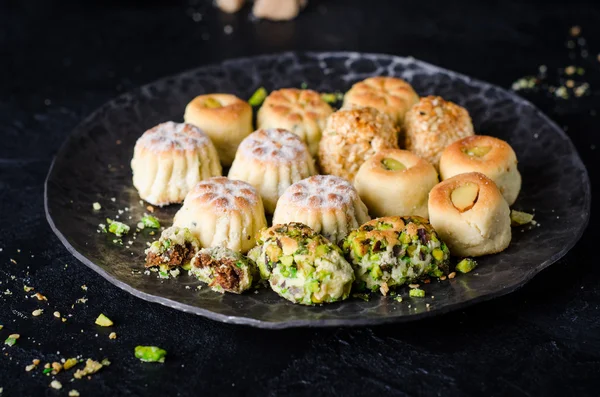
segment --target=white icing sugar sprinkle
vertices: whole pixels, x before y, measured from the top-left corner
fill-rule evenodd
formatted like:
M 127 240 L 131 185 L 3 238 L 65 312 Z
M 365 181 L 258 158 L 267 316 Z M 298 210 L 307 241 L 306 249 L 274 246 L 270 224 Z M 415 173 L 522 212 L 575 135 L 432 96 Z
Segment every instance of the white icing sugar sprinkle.
M 358 199 L 358 195 L 351 183 L 342 178 L 331 175 L 317 175 L 305 179 L 294 184 L 288 188 L 280 199 L 295 203 L 299 206 L 306 207 L 333 208 L 339 208 L 353 205 L 353 202 Z
M 304 156 L 308 157 L 308 149 L 298 136 L 284 129 L 259 129 L 244 139 L 240 145 L 239 150 L 247 156 L 254 158 L 261 161 L 274 162 L 283 162 L 285 163 L 300 159 Z
M 199 182 L 188 194 L 184 203 L 184 208 L 189 202 L 198 200 L 202 202 L 207 203 L 216 208 L 221 208 L 229 210 L 237 209 L 244 205 L 253 205 L 257 204 L 259 197 L 257 192 L 253 186 L 245 182 L 231 179 L 224 177 L 215 177 Z
M 200 129 L 190 124 L 182 123 L 177 123 L 170 121 L 158 125 L 146 131 L 137 141 L 136 146 L 141 145 L 153 151 L 186 150 L 193 150 L 206 145 L 210 142 L 209 137 Z

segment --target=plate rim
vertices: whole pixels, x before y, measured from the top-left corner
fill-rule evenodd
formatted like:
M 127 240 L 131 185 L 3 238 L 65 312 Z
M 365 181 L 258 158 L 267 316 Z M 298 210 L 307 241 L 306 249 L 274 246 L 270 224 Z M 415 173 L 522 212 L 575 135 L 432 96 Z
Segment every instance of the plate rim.
M 137 87 L 123 94 L 112 98 L 83 118 L 70 132 L 52 159 L 44 184 L 44 210 L 46 219 L 51 229 L 71 255 L 115 286 L 139 298 L 152 303 L 157 303 L 187 313 L 198 315 L 212 320 L 230 324 L 244 325 L 267 329 L 279 329 L 308 327 L 312 328 L 331 327 L 354 327 L 383 324 L 412 322 L 462 309 L 510 294 L 526 285 L 531 279 L 566 255 L 580 240 L 589 224 L 591 208 L 591 184 L 588 172 L 577 149 L 571 139 L 554 121 L 528 100 L 497 85 L 408 56 L 389 54 L 352 51 L 286 51 L 225 59 L 191 68 L 178 73 L 162 77 Z M 242 316 L 231 316 L 219 313 L 197 306 L 188 305 L 172 299 L 147 293 L 137 289 L 109 274 L 101 267 L 75 249 L 56 225 L 51 215 L 48 200 L 49 182 L 58 158 L 63 156 L 73 138 L 83 133 L 83 127 L 95 117 L 97 113 L 104 110 L 116 101 L 129 97 L 139 90 L 166 80 L 192 73 L 201 69 L 221 66 L 228 63 L 245 62 L 265 58 L 292 56 L 298 57 L 303 55 L 315 57 L 331 55 L 360 58 L 361 57 L 377 57 L 398 58 L 406 61 L 415 62 L 456 76 L 484 87 L 490 87 L 509 94 L 521 104 L 530 108 L 556 131 L 568 144 L 575 156 L 574 164 L 582 170 L 583 187 L 585 195 L 583 205 L 585 212 L 584 219 L 573 238 L 559 251 L 526 273 L 520 281 L 508 287 L 464 301 L 447 305 L 432 312 L 422 312 L 406 315 L 393 315 L 377 318 L 360 318 L 268 321 Z

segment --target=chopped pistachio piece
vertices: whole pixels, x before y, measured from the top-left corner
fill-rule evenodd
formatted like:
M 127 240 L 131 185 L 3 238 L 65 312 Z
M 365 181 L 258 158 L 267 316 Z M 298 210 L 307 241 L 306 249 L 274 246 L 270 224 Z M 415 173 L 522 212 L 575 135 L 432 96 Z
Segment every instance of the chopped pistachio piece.
M 513 210 L 511 210 L 510 219 L 511 217 L 511 226 L 521 226 L 532 222 L 534 215 L 524 212 Z
M 222 107 L 221 103 L 216 99 L 212 97 L 210 97 L 206 99 L 204 103 L 204 106 L 208 108 L 218 108 Z
M 411 297 L 415 297 L 424 298 L 425 296 L 425 291 L 421 289 L 415 288 L 416 289 L 411 289 L 409 292 L 409 296 Z
M 381 162 L 383 166 L 386 170 L 393 171 L 401 171 L 406 169 L 406 166 L 399 161 L 396 160 L 392 158 L 383 158 Z
M 8 336 L 8 337 L 5 341 L 5 345 L 12 346 L 14 346 L 16 343 L 17 339 L 21 338 L 19 334 L 12 334 Z
M 477 262 L 474 260 L 470 258 L 466 258 L 462 260 L 456 265 L 456 270 L 462 273 L 467 273 L 471 271 L 477 266 Z
M 130 231 L 130 227 L 127 225 L 123 223 L 118 221 L 114 221 L 108 218 L 106 220 L 109 225 L 108 230 L 109 232 L 114 234 L 118 237 L 120 237 L 126 234 Z
M 153 346 L 135 346 L 135 357 L 145 362 L 157 362 L 164 363 L 167 352 L 159 347 Z
M 150 215 L 146 215 L 141 219 L 141 223 L 142 223 L 144 227 L 153 228 L 157 229 L 161 227 L 159 220 L 155 217 Z
M 108 327 L 113 325 L 114 324 L 112 320 L 111 320 L 103 314 L 100 314 L 95 321 L 95 324 L 105 327 Z
M 95 211 L 97 211 L 101 209 L 101 207 L 100 203 L 96 202 L 94 202 L 92 206 Z
M 266 98 L 268 94 L 267 90 L 263 87 L 259 87 L 253 94 L 248 101 L 251 106 L 259 106 L 263 103 Z
M 325 102 L 330 104 L 335 103 L 342 100 L 343 98 L 343 94 L 339 92 L 335 92 L 337 93 L 321 93 L 321 99 Z

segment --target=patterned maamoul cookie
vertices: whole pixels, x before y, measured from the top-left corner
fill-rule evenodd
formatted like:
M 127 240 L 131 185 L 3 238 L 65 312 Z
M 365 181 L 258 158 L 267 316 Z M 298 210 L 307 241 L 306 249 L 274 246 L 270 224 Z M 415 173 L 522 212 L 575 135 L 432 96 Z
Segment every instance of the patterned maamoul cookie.
M 254 186 L 260 194 L 267 213 L 273 214 L 278 199 L 289 186 L 296 182 L 316 174 L 314 162 L 306 146 L 297 135 L 283 129 L 259 129 L 245 138 L 240 145 L 228 175 L 230 179 L 242 180 Z
M 319 162 L 321 169 L 324 173 L 338 176 L 352 181 L 362 163 L 382 149 L 398 148 L 396 129 L 390 117 L 371 107 L 351 107 L 340 109 L 329 117 L 319 146 Z
M 431 164 L 409 151 L 397 149 L 386 149 L 377 153 L 366 161 L 360 168 L 355 178 L 354 184 L 361 198 L 369 210 L 370 214 L 377 217 L 388 216 L 403 216 L 414 215 L 428 218 L 428 195 L 431 190 L 438 182 L 438 176 L 436 170 Z
M 454 103 L 437 96 L 429 96 L 420 99 L 406 114 L 404 126 L 406 149 L 420 156 L 437 167 L 442 151 L 449 145 L 456 141 L 465 137 L 475 135 L 471 117 L 466 109 Z
M 262 201 L 256 190 L 246 182 L 231 180 L 224 177 L 215 177 L 199 183 L 188 193 L 181 208 L 174 217 L 174 226 L 187 227 L 199 240 L 202 247 L 223 246 L 244 253 L 254 246 L 256 233 L 267 224 Z
M 430 222 L 442 239 L 448 246 L 452 255 L 461 257 L 486 255 L 500 252 L 507 248 L 511 240 L 510 212 L 508 204 L 494 182 L 483 174 L 476 172 L 457 175 L 445 180 L 433 188 L 429 195 L 429 210 Z
M 253 131 L 252 120 L 252 108 L 248 103 L 231 94 L 209 94 L 198 96 L 193 99 L 186 107 L 184 116 L 184 120 L 188 123 L 195 125 L 202 129 L 210 138 L 217 149 L 221 163 L 225 166 L 230 166 L 234 158 L 238 146 L 243 139 Z
M 138 191 L 141 198 L 154 205 L 161 206 L 173 203 L 181 203 L 189 191 L 200 181 L 215 176 L 220 176 L 222 171 L 217 152 L 209 137 L 202 131 L 193 125 L 170 122 L 165 122 L 154 127 L 145 132 L 137 141 L 134 150 L 131 166 L 133 173 L 133 185 Z
M 398 127 L 402 126 L 406 112 L 415 104 L 419 101 L 419 97 L 410 84 L 402 79 L 393 77 L 378 76 L 369 78 L 354 84 L 350 90 L 344 95 L 344 106 L 352 105 L 372 107 L 390 116 L 394 122 Z
M 305 224 L 331 241 L 337 243 L 351 231 L 370 219 L 366 206 L 361 200 L 356 190 L 347 180 L 331 175 L 316 175 L 291 185 L 279 199 L 273 218 L 273 224 L 282 224 L 292 222 L 299 222 Z
M 513 204 L 516 200 L 521 188 L 521 176 L 517 168 L 517 157 L 511 146 L 505 141 L 490 136 L 476 135 L 459 140 L 448 147 L 442 153 L 439 166 L 442 179 L 447 179 L 459 174 L 471 172 L 481 172 L 495 182 L 509 205 Z
M 334 110 L 321 98 L 320 94 L 312 90 L 304 90 L 292 88 L 285 88 L 270 93 L 259 110 L 257 117 L 257 124 L 258 128 L 266 129 L 271 128 L 280 128 L 285 129 L 299 136 L 304 143 L 308 146 L 310 153 L 314 156 L 317 154 L 322 133 L 327 118 Z

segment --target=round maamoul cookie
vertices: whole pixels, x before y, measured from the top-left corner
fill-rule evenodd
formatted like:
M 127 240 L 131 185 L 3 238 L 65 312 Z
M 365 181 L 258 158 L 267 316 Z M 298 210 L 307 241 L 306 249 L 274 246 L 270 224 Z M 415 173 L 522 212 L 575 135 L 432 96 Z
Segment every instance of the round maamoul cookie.
M 353 181 L 360 166 L 370 157 L 380 150 L 391 148 L 398 148 L 396 129 L 390 117 L 371 107 L 350 107 L 341 109 L 329 116 L 319 147 L 319 163 L 323 173 L 334 175 Z
M 376 217 L 389 216 L 405 216 L 414 215 L 428 218 L 428 195 L 431 190 L 438 182 L 438 176 L 436 170 L 431 164 L 409 151 L 397 149 L 386 149 L 377 153 L 366 161 L 360 168 L 354 180 L 354 184 L 362 200 L 366 205 L 371 215 Z
M 517 168 L 517 157 L 511 146 L 505 141 L 490 136 L 476 135 L 459 140 L 447 147 L 441 155 L 439 166 L 441 178 L 446 179 L 462 173 L 475 172 L 482 173 L 494 181 L 510 206 L 515 202 L 520 191 L 521 185 L 521 176 Z
M 197 127 L 189 124 L 182 124 L 169 121 L 158 125 L 146 131 L 137 141 L 134 148 L 134 153 L 131 163 L 133 175 L 133 184 L 142 199 L 154 205 L 161 206 L 173 203 L 181 203 L 189 191 L 200 181 L 215 176 L 221 176 L 222 170 L 217 152 L 213 144 L 207 135 Z
M 273 224 L 283 224 L 291 222 L 301 222 L 335 243 L 339 242 L 353 229 L 370 219 L 367 208 L 360 198 L 356 190 L 347 180 L 331 175 L 316 175 L 295 183 L 288 188 L 280 198 L 277 204 L 273 218 Z
M 353 105 L 373 107 L 381 112 L 389 115 L 398 127 L 402 126 L 406 112 L 419 101 L 419 96 L 408 82 L 399 78 L 382 76 L 368 78 L 354 84 L 344 97 L 344 106 Z
M 472 121 L 466 109 L 454 103 L 437 96 L 429 96 L 420 99 L 406 114 L 404 128 L 406 149 L 413 152 L 431 163 L 437 168 L 442 151 L 449 145 L 456 141 L 465 137 L 475 135 Z
M 195 125 L 202 129 L 210 138 L 217 149 L 221 163 L 225 166 L 230 166 L 234 158 L 238 146 L 243 139 L 253 131 L 252 120 L 252 108 L 248 103 L 233 95 L 229 94 L 209 94 L 197 96 L 186 107 L 184 116 L 184 120 L 188 123 Z
M 174 226 L 187 227 L 199 240 L 202 247 L 224 246 L 230 249 L 244 253 L 254 246 L 256 233 L 267 225 L 263 205 L 260 196 L 254 188 L 246 182 L 231 180 L 224 177 L 215 177 L 199 183 L 188 193 L 181 208 L 174 217 Z
M 286 88 L 271 92 L 262 105 L 257 114 L 257 124 L 258 128 L 266 129 L 271 128 L 280 128 L 285 129 L 299 136 L 304 143 L 308 146 L 310 153 L 314 156 L 317 154 L 322 133 L 327 118 L 334 110 L 321 98 L 320 94 L 312 90 L 305 90 L 293 88 Z
M 442 239 L 448 246 L 452 255 L 461 257 L 486 255 L 500 252 L 507 248 L 511 240 L 510 213 L 509 206 L 494 182 L 481 173 L 474 172 L 457 175 L 442 182 L 434 187 L 429 195 L 429 210 L 430 222 Z
M 314 161 L 306 146 L 297 135 L 283 129 L 258 129 L 243 140 L 239 147 L 234 161 L 227 176 L 231 179 L 241 180 L 249 183 L 254 186 L 261 196 L 267 213 L 273 214 L 278 199 L 289 186 L 296 182 L 316 174 Z

